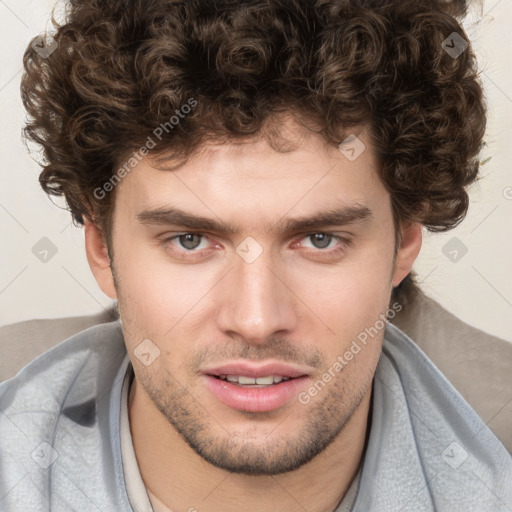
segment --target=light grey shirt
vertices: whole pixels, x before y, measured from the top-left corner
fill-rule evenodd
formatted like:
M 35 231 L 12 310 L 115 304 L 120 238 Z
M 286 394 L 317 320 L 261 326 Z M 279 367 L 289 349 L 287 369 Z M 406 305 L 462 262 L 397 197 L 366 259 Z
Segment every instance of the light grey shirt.
M 121 443 L 122 389 L 130 362 L 126 352 L 120 323 L 114 322 L 85 330 L 40 356 L 12 378 L 0 384 L 0 508 L 1 512 L 50 511 L 110 512 L 132 511 L 124 470 Z M 415 344 L 393 325 L 388 324 L 373 384 L 372 423 L 352 512 L 510 512 L 512 508 L 512 456 L 455 389 Z

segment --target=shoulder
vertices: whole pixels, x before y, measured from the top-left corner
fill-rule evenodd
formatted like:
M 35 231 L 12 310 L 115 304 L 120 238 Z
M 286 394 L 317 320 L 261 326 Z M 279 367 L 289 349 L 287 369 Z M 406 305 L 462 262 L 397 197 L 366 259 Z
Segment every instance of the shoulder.
M 121 327 L 118 321 L 91 327 L 82 331 L 38 356 L 34 360 L 24 367 L 13 377 L 0 384 L 0 410 L 4 412 L 14 408 L 19 415 L 34 408 L 41 410 L 41 403 L 46 403 L 51 396 L 52 409 L 59 409 L 62 402 L 69 393 L 71 388 L 81 384 L 81 380 L 87 378 L 84 368 L 93 368 L 100 373 L 104 373 L 109 367 L 118 368 L 126 354 Z
M 128 361 L 120 323 L 114 322 L 88 328 L 40 355 L 10 379 L 0 383 L 0 471 L 9 478 L 0 479 L 0 495 L 5 497 L 6 510 L 37 510 L 53 506 L 60 499 L 71 500 L 73 510 L 87 510 L 87 496 L 98 495 L 107 503 L 112 498 L 108 489 L 119 475 L 111 470 L 115 451 L 111 444 L 112 422 L 120 402 L 114 392 L 120 388 L 120 380 Z M 92 468 L 91 462 L 103 459 L 103 465 Z M 116 510 L 115 506 L 104 510 Z
M 117 321 L 88 328 L 40 355 L 30 363 L 24 367 L 12 378 L 0 383 L 0 410 L 5 418 L 16 417 L 16 423 L 20 425 L 27 423 L 33 428 L 40 416 L 41 426 L 50 419 L 56 421 L 64 405 L 83 403 L 111 387 L 114 376 L 126 354 L 121 327 Z M 4 421 L 0 426 L 0 432 L 5 425 Z M 49 423 L 47 428 L 53 428 Z
M 512 453 L 512 402 L 510 394 L 512 387 L 512 343 L 489 334 L 464 322 L 419 290 L 391 322 L 402 331 L 419 347 L 457 390 L 506 447 Z
M 38 356 L 74 335 L 94 325 L 110 322 L 117 319 L 117 314 L 114 307 L 101 313 L 94 315 L 52 319 L 36 319 L 0 326 L 0 349 L 3 356 L 0 360 L 0 381 L 6 380 L 12 377 L 22 368 Z

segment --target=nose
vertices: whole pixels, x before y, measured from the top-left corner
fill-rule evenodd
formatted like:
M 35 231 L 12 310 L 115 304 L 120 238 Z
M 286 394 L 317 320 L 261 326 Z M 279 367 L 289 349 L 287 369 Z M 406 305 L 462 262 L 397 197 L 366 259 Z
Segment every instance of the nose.
M 279 271 L 279 267 L 272 264 L 272 258 L 267 252 L 263 252 L 255 261 L 249 263 L 237 255 L 234 258 L 234 269 L 226 276 L 227 280 L 223 289 L 222 301 L 217 319 L 218 325 L 225 335 L 236 336 L 250 344 L 263 344 L 271 335 L 290 333 L 297 327 L 296 298 L 286 283 L 286 273 Z

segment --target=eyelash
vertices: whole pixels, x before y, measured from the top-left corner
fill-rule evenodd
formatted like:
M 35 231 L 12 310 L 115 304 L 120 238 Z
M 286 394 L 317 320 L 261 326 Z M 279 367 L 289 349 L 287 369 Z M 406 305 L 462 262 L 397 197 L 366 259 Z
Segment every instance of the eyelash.
M 318 234 L 326 235 L 338 240 L 341 244 L 332 249 L 308 249 L 320 255 L 338 256 L 353 244 L 351 239 L 343 237 L 327 232 L 315 232 L 313 233 L 309 233 L 303 236 L 299 241 L 303 240 Z M 205 239 L 210 240 L 208 236 L 201 233 L 191 232 L 182 232 L 166 238 L 161 241 L 162 245 L 166 246 L 172 245 L 173 241 L 178 239 L 182 236 L 189 235 L 195 235 Z M 206 249 L 201 250 L 189 249 L 178 249 L 177 252 L 197 255 L 199 258 Z M 294 242 L 293 245 L 295 245 L 299 242 Z

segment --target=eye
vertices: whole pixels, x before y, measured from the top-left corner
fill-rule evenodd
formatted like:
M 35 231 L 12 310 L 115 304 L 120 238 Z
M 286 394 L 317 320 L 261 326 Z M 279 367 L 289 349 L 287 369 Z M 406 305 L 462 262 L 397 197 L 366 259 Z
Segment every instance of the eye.
M 309 239 L 314 247 L 318 249 L 324 249 L 328 248 L 331 243 L 335 238 L 334 236 L 329 234 L 323 233 L 315 233 L 307 236 L 306 239 Z
M 321 257 L 339 256 L 344 254 L 346 250 L 350 247 L 352 243 L 351 239 L 328 233 L 320 232 L 308 234 L 301 239 L 294 243 L 294 247 L 300 247 L 307 250 L 310 254 Z
M 193 234 L 186 234 L 184 235 L 180 235 L 178 238 L 179 243 L 185 248 L 189 250 L 192 250 L 197 248 L 200 244 L 202 240 L 202 239 L 201 235 Z
M 202 246 L 202 244 L 206 239 L 204 235 L 193 233 L 184 233 L 171 236 L 164 241 L 175 246 L 178 245 L 177 249 L 183 249 L 186 251 L 191 252 L 202 249 L 206 249 L 206 246 Z

